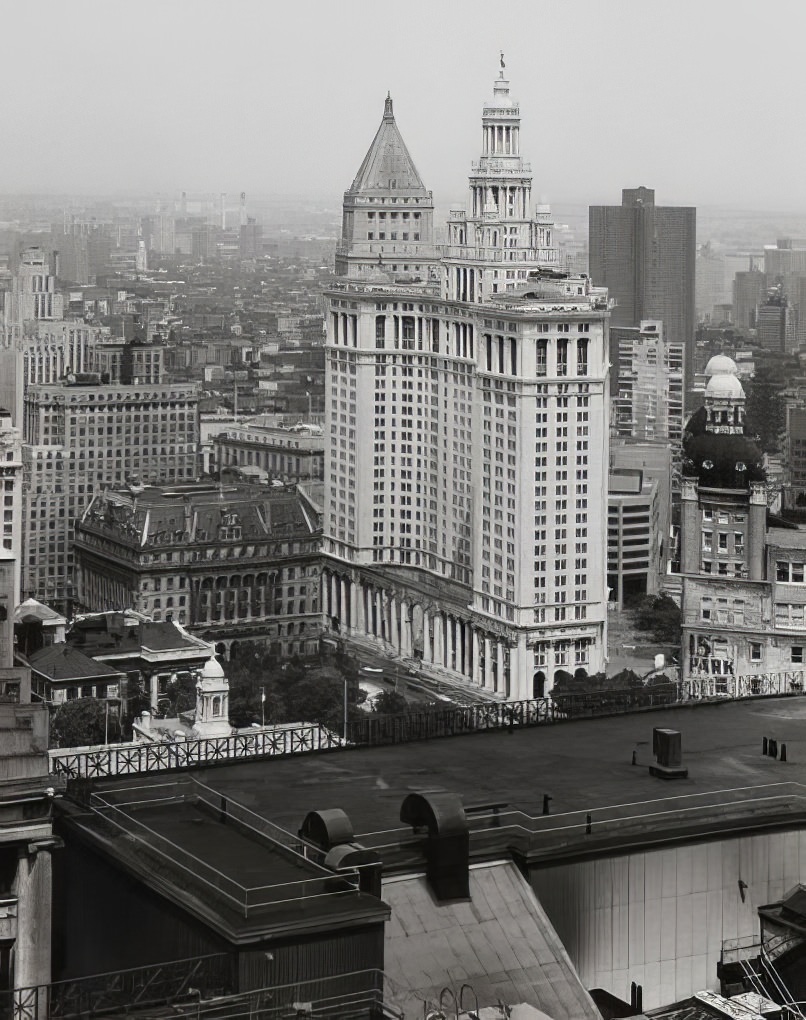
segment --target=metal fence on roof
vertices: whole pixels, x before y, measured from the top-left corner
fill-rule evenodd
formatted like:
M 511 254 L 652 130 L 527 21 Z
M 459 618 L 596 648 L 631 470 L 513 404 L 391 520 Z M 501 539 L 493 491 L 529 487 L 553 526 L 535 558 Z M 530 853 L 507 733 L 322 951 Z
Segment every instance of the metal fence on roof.
M 115 745 L 86 749 L 58 749 L 50 751 L 50 772 L 71 779 L 137 775 L 296 755 L 358 747 L 372 747 L 469 734 L 545 725 L 577 719 L 616 714 L 647 708 L 670 706 L 682 699 L 677 685 L 668 684 L 582 694 L 556 695 L 552 697 L 503 702 L 479 702 L 463 706 L 433 707 L 394 715 L 366 714 L 349 721 L 347 741 L 321 724 L 302 724 L 219 737 Z

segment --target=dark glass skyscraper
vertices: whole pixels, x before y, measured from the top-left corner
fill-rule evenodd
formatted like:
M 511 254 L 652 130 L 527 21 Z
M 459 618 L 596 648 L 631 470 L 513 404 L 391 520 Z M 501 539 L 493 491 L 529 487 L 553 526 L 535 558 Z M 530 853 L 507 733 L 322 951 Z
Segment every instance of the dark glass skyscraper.
M 655 205 L 654 189 L 641 188 L 623 189 L 621 206 L 592 206 L 589 210 L 589 271 L 594 284 L 607 287 L 610 295 L 617 302 L 611 313 L 611 326 L 637 327 L 645 319 L 661 319 L 667 341 L 684 343 L 686 392 L 690 393 L 694 364 L 695 305 L 696 208 L 691 207 L 660 207 Z

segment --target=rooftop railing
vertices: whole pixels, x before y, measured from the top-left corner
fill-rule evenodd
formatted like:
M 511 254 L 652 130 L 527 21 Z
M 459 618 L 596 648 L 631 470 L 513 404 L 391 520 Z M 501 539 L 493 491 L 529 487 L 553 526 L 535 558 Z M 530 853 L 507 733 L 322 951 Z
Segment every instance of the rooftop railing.
M 337 876 L 299 852 L 301 841 L 295 841 L 277 826 L 193 779 L 147 787 L 116 788 L 108 792 L 90 794 L 89 807 L 114 830 L 136 839 L 141 855 L 149 859 L 149 869 L 158 872 L 181 872 L 183 885 L 191 889 L 200 884 L 226 902 L 229 907 L 245 918 L 267 908 L 294 907 L 297 911 L 304 901 L 307 906 L 326 897 L 331 904 L 338 897 L 353 894 L 358 884 L 358 873 L 346 871 Z M 138 811 L 154 807 L 168 809 L 182 804 L 202 807 L 210 817 L 237 823 L 239 830 L 269 853 L 282 856 L 308 875 L 304 878 L 257 885 L 245 884 L 160 832 L 137 816 Z

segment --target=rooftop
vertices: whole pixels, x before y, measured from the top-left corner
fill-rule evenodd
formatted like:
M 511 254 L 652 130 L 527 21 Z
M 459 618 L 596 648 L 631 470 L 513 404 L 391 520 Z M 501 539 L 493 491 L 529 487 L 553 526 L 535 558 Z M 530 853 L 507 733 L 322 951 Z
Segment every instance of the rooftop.
M 309 811 L 332 806 L 342 807 L 352 820 L 357 839 L 381 848 L 385 862 L 398 856 L 401 842 L 412 834 L 401 829 L 399 813 L 402 800 L 412 791 L 450 791 L 459 794 L 466 805 L 506 802 L 525 831 L 522 848 L 526 855 L 600 852 L 633 843 L 655 845 L 706 831 L 803 824 L 806 813 L 806 699 L 793 697 L 687 706 L 543 726 L 385 747 L 305 756 L 287 760 L 229 766 L 205 773 L 216 788 L 290 831 L 296 831 Z M 653 727 L 677 728 L 682 734 L 683 759 L 690 776 L 670 784 L 649 775 Z M 490 827 L 489 816 L 472 830 L 472 852 L 490 855 L 503 830 Z M 762 756 L 762 740 L 765 735 L 787 745 L 788 762 Z M 552 796 L 550 817 L 541 817 L 543 794 Z M 593 816 L 592 833 L 586 834 L 586 813 Z M 503 811 L 497 822 L 506 825 Z M 638 764 L 630 764 L 635 750 Z
M 151 887 L 208 923 L 234 942 L 249 941 L 276 932 L 313 932 L 337 923 L 342 927 L 387 919 L 389 909 L 376 898 L 357 891 L 357 878 L 352 872 L 339 877 L 298 851 L 299 841 L 263 818 L 235 804 L 225 804 L 217 792 L 189 777 L 167 782 L 126 785 L 100 784 L 83 806 L 66 800 L 62 805 L 64 821 L 77 836 L 113 858 Z
M 34 672 L 53 681 L 81 681 L 89 679 L 122 677 L 119 672 L 97 662 L 69 643 L 60 643 L 41 648 L 29 656 L 28 662 Z
M 192 486 L 129 488 L 97 494 L 82 518 L 82 526 L 89 528 L 97 527 L 117 535 L 128 544 L 140 546 L 228 540 L 241 542 L 309 535 L 319 528 L 318 520 L 293 491 L 272 491 L 256 485 L 199 483 Z

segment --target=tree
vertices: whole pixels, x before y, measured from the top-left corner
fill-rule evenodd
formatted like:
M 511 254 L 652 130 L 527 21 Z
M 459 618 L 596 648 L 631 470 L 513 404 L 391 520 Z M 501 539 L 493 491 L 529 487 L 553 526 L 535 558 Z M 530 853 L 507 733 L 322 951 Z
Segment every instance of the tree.
M 779 448 L 779 437 L 785 428 L 785 404 L 780 394 L 787 384 L 786 370 L 782 377 L 780 369 L 777 374 L 768 366 L 758 366 L 754 378 L 747 383 L 746 420 L 745 434 L 758 436 L 759 444 L 764 452 L 775 453 Z
M 637 627 L 641 630 L 650 631 L 655 641 L 665 644 L 679 645 L 681 639 L 682 621 L 680 609 L 670 596 L 664 594 L 657 596 L 646 596 L 639 605 L 636 622 Z
M 196 680 L 190 672 L 176 674 L 178 678 L 167 685 L 166 695 L 171 705 L 171 717 L 177 717 L 182 713 L 195 710 L 197 698 L 196 689 Z
M 89 698 L 82 698 L 64 702 L 50 718 L 50 746 L 67 747 L 74 747 L 104 743 L 107 731 L 107 719 L 108 703 L 105 699 Z M 109 713 L 109 727 L 117 734 L 119 729 L 116 715 Z
M 393 690 L 384 690 L 377 694 L 372 703 L 372 712 L 380 714 L 402 714 L 407 712 L 409 708 L 408 703 L 404 696 Z

